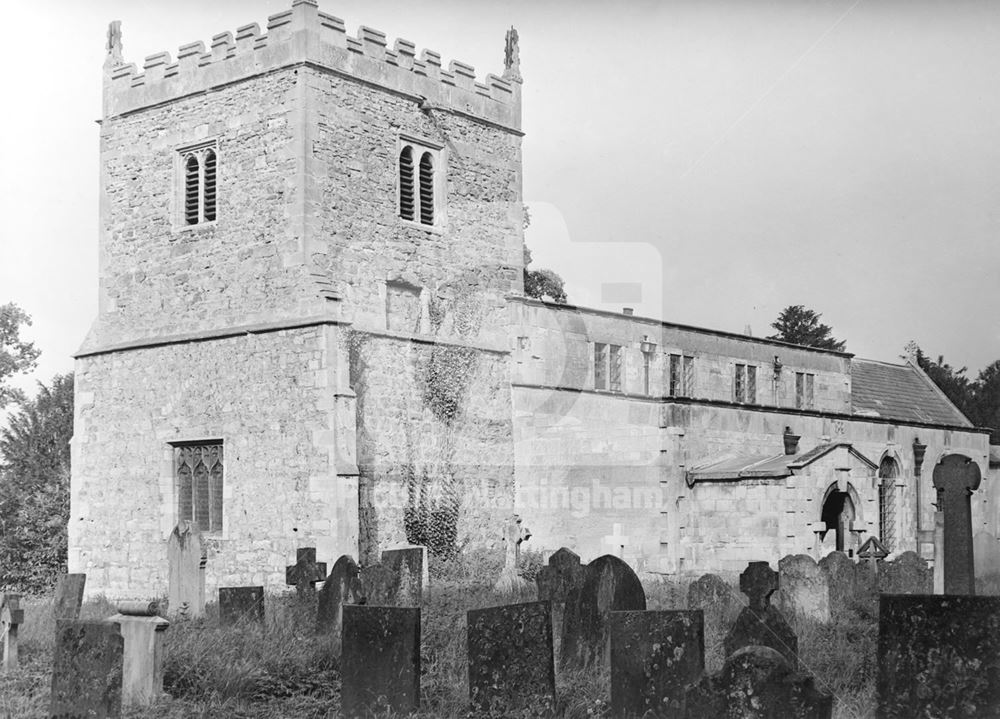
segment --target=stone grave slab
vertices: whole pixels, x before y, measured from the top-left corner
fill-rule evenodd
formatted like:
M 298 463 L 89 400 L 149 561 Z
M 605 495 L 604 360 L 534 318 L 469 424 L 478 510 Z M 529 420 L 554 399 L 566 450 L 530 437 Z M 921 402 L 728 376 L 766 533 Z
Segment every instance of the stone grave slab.
M 803 616 L 822 622 L 830 621 L 829 586 L 826 576 L 812 557 L 804 554 L 786 556 L 779 561 L 779 589 L 777 595 L 777 603 L 780 610 L 786 614 Z
M 712 676 L 706 676 L 686 690 L 686 719 L 804 719 L 831 719 L 833 706 L 833 696 L 822 693 L 815 686 L 813 678 L 803 673 L 797 673 L 781 654 L 766 646 L 748 646 L 740 649 L 726 659 L 721 672 Z
M 505 549 L 505 564 L 493 589 L 499 594 L 512 595 L 519 592 L 528 585 L 527 581 L 518 575 L 518 570 L 520 559 L 520 545 L 531 538 L 531 534 L 519 515 L 511 515 L 505 523 L 503 538 Z
M 928 563 L 913 551 L 907 551 L 890 561 L 879 562 L 878 587 L 879 593 L 890 594 L 931 594 L 933 590 L 933 575 Z
M 977 463 L 964 455 L 952 454 L 942 458 L 934 467 L 932 480 L 938 496 L 937 505 L 943 513 L 943 578 L 945 594 L 963 594 L 970 595 L 975 593 L 975 581 L 970 494 L 980 486 L 981 473 Z
M 117 624 L 100 621 L 57 620 L 53 666 L 50 717 L 117 717 L 121 715 L 124 641 Z
M 969 718 L 992 717 L 1000 710 L 1000 597 L 951 596 L 947 595 L 881 595 L 880 600 L 878 648 L 877 715 L 880 719 L 909 719 L 913 717 Z
M 772 648 L 784 656 L 792 667 L 797 667 L 798 653 L 797 637 L 781 613 L 770 604 L 770 597 L 779 587 L 779 576 L 765 561 L 751 562 L 740 578 L 740 589 L 749 598 L 749 605 L 742 610 L 736 622 L 724 640 L 724 650 L 727 657 L 744 647 L 758 645 Z
M 220 626 L 249 625 L 263 626 L 265 619 L 264 586 L 246 586 L 244 587 L 223 587 L 218 589 Z
M 825 574 L 829 593 L 829 602 L 831 614 L 835 614 L 847 610 L 856 599 L 858 592 L 856 576 L 857 569 L 855 564 L 844 552 L 834 551 L 822 558 L 818 563 L 819 568 Z
M 0 596 L 0 653 L 0 670 L 4 673 L 15 671 L 19 666 L 18 638 L 19 626 L 24 622 L 24 610 L 20 608 L 21 594 L 6 593 Z
M 341 712 L 344 717 L 368 717 L 376 708 L 383 713 L 389 710 L 403 715 L 418 710 L 420 701 L 420 608 L 410 608 L 355 605 L 344 605 L 341 662 L 342 673 Z
M 363 591 L 368 603 L 383 606 L 408 607 L 417 607 L 421 605 L 423 597 L 429 586 L 426 546 L 410 546 L 383 551 L 381 564 L 361 568 L 361 578 Z
M 734 588 L 717 575 L 709 573 L 703 575 L 689 585 L 687 597 L 687 609 L 692 610 L 717 611 L 725 613 L 738 599 Z
M 613 611 L 610 615 L 610 638 L 611 716 L 617 719 L 631 719 L 636 716 L 652 719 L 679 716 L 683 709 L 686 686 L 697 681 L 704 671 L 704 616 L 701 610 L 691 611 Z
M 642 584 L 632 569 L 622 560 L 612 555 L 603 555 L 587 565 L 582 585 L 566 602 L 560 665 L 586 667 L 607 661 L 609 649 L 608 634 L 609 615 L 611 611 L 628 610 L 645 610 L 646 600 Z
M 553 710 L 555 705 L 555 684 L 550 603 L 546 600 L 473 610 L 467 613 L 467 639 L 470 700 L 473 712 L 485 712 L 491 709 L 503 711 L 517 711 L 527 708 Z
M 318 595 L 317 620 L 317 633 L 340 633 L 342 620 L 342 606 L 348 603 L 355 604 L 364 600 L 359 567 L 353 558 L 344 554 L 335 562 L 331 571 Z
M 107 622 L 117 624 L 124 641 L 123 648 L 122 705 L 124 708 L 151 705 L 163 694 L 163 662 L 165 633 L 170 623 L 156 615 L 159 606 L 154 602 L 123 602 L 117 606 L 119 613 L 109 618 Z
M 551 605 L 554 648 L 554 654 L 558 664 L 560 655 L 565 604 L 569 596 L 580 588 L 585 574 L 585 568 L 581 563 L 580 557 L 570 549 L 562 547 L 549 557 L 547 564 L 540 569 L 536 576 L 537 595 L 539 600 L 549 600 Z
M 182 520 L 173 530 L 168 540 L 168 610 L 171 614 L 187 618 L 194 618 L 204 616 L 206 599 L 205 592 L 205 575 L 207 560 L 207 554 L 199 531 L 194 523 L 188 520 Z
M 57 580 L 53 610 L 53 616 L 54 620 L 66 619 L 75 620 L 79 618 L 80 611 L 82 604 L 86 580 L 86 574 L 82 573 L 62 574 Z
M 297 549 L 296 564 L 286 567 L 286 585 L 295 586 L 297 593 L 300 598 L 312 597 L 315 592 L 315 584 L 324 580 L 326 576 L 326 563 L 316 561 L 316 549 L 312 547 Z

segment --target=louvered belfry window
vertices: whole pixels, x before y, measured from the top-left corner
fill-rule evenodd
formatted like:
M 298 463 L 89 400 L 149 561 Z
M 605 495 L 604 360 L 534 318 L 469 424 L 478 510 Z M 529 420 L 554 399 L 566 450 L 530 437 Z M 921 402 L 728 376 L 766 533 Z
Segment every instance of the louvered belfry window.
M 174 447 L 174 461 L 178 503 L 178 520 L 190 520 L 204 533 L 218 533 L 222 531 L 223 459 L 223 446 L 221 442 L 199 444 L 187 444 Z
M 183 201 L 182 219 L 183 225 L 196 225 L 217 220 L 217 152 L 213 143 L 181 151 L 183 187 L 181 189 Z
M 430 227 L 440 226 L 442 199 L 439 195 L 443 186 L 439 176 L 443 167 L 443 156 L 440 148 L 435 148 L 408 138 L 402 138 L 398 156 L 398 215 L 401 219 Z

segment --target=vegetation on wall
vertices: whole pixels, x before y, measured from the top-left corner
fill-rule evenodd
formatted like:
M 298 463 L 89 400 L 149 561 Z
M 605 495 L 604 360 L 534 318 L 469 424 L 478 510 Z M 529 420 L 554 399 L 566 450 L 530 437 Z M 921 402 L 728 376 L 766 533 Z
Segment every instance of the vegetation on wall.
M 564 280 L 552 270 L 544 269 L 533 270 L 529 269 L 532 259 L 530 250 L 525 246 L 524 251 L 524 292 L 526 297 L 563 304 L 567 304 L 567 297 L 564 287 Z

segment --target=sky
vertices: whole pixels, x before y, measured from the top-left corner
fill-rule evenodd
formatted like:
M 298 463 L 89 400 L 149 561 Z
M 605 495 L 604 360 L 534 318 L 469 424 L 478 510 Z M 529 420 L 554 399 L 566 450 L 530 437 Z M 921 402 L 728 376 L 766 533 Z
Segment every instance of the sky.
M 815 310 L 857 356 L 897 362 L 908 340 L 973 375 L 1000 356 L 1000 3 L 987 1 L 869 0 L 696 1 L 452 0 L 408 4 L 378 0 L 320 0 L 320 9 L 344 19 L 351 34 L 362 24 L 433 50 L 476 66 L 478 77 L 503 71 L 504 31 L 518 27 L 523 88 L 524 197 L 533 221 L 526 234 L 536 268 L 548 267 L 563 276 L 571 303 L 613 310 L 630 305 L 641 316 L 765 337 L 781 308 L 798 303 Z M 35 319 L 24 334 L 43 351 L 37 371 L 17 381 L 24 390 L 69 370 L 97 308 L 98 136 L 105 37 L 108 21 L 121 19 L 125 59 L 140 66 L 144 57 L 213 35 L 285 10 L 291 0 L 87 0 L 48 0 L 5 7 L 6 33 L 0 48 L 0 77 L 6 98 L 0 122 L 0 304 L 15 301 Z

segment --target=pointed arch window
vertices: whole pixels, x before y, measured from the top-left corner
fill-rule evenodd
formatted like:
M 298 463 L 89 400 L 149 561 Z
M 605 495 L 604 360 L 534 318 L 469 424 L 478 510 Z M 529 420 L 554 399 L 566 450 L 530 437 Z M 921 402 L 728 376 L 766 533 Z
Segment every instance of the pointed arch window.
M 896 548 L 896 480 L 899 475 L 899 469 L 895 459 L 886 456 L 880 463 L 878 474 L 879 528 L 879 538 L 887 550 L 892 551 Z
M 191 226 L 214 222 L 217 216 L 217 178 L 218 156 L 215 141 L 180 150 L 181 178 L 179 192 L 181 200 L 180 217 L 180 225 Z
M 174 458 L 177 506 L 177 520 L 191 520 L 201 531 L 207 533 L 222 533 L 224 467 L 222 441 L 178 445 L 174 447 Z
M 427 143 L 401 137 L 398 159 L 398 215 L 401 219 L 429 227 L 438 227 L 442 216 L 444 183 L 442 178 L 443 164 L 442 148 L 430 146 Z

